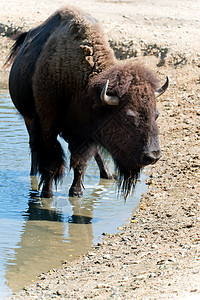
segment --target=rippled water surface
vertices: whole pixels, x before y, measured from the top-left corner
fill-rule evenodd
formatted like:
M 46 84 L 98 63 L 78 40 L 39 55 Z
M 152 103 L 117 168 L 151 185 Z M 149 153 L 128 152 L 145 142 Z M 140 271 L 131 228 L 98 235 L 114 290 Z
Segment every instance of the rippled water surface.
M 90 162 L 84 182 L 85 189 L 83 198 L 77 199 L 68 197 L 68 191 L 72 181 L 72 172 L 66 173 L 62 186 L 55 190 L 53 199 L 41 199 L 35 189 L 38 179 L 29 177 L 30 157 L 27 132 L 23 120 L 16 111 L 10 99 L 7 91 L 0 91 L 0 97 L 0 299 L 5 299 L 14 292 L 18 291 L 25 285 L 36 279 L 36 276 L 51 269 L 61 267 L 61 260 L 70 260 L 88 251 L 93 243 L 97 243 L 103 232 L 112 233 L 116 232 L 118 227 L 126 222 L 132 211 L 138 204 L 141 194 L 146 189 L 144 178 L 139 182 L 134 196 L 129 197 L 126 203 L 119 197 L 112 181 L 99 179 L 99 174 L 95 161 Z M 64 147 L 67 152 L 67 146 L 65 142 Z

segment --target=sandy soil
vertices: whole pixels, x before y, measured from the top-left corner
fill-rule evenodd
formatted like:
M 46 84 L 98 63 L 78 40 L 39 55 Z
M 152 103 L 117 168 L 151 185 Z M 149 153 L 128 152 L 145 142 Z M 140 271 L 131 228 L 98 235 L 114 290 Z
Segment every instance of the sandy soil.
M 199 150 L 200 110 L 200 79 L 199 0 L 194 0 L 114 1 L 95 1 L 83 0 L 74 2 L 74 4 L 90 12 L 102 22 L 111 44 L 115 51 L 116 55 L 119 59 L 130 59 L 143 62 L 157 73 L 163 82 L 167 74 L 171 80 L 170 89 L 159 99 L 158 106 L 160 113 L 158 122 L 160 130 L 160 142 L 163 153 L 162 159 L 155 165 L 148 169 L 149 177 L 149 191 L 142 197 L 138 211 L 132 213 L 131 218 L 127 225 L 122 226 L 120 232 L 114 235 L 106 234 L 102 243 L 96 246 L 86 255 L 73 262 L 66 262 L 61 270 L 53 270 L 41 275 L 36 283 L 27 287 L 13 298 L 16 299 L 49 299 L 53 298 L 72 299 L 200 299 L 200 220 Z M 55 1 L 21 0 L 9 1 L 1 0 L 0 25 L 0 47 L 1 51 L 0 68 L 8 52 L 11 43 L 6 36 L 18 29 L 28 29 L 36 25 L 56 9 L 71 1 Z M 0 71 L 0 86 L 6 88 L 9 68 Z

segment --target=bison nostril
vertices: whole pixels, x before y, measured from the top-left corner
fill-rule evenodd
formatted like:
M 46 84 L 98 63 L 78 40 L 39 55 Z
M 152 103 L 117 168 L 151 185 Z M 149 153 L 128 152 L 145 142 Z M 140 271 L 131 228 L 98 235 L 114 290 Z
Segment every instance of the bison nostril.
M 161 156 L 161 151 L 159 150 L 157 151 L 147 152 L 142 154 L 142 164 L 146 165 L 156 163 L 154 162 L 158 161 Z
M 155 161 L 154 157 L 153 157 L 148 154 L 144 154 L 142 157 L 142 163 L 145 165 L 151 164 Z
M 160 159 L 162 155 L 160 150 L 156 150 L 158 151 L 153 151 L 152 154 L 155 158 L 156 160 Z

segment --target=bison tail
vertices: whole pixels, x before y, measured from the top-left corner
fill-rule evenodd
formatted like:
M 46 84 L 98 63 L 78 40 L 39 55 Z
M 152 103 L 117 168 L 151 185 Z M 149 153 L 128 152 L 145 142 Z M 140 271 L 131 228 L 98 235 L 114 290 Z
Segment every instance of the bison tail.
M 4 65 L 5 66 L 7 66 L 9 62 L 12 63 L 17 55 L 28 33 L 29 32 L 24 32 L 20 33 L 14 36 L 12 39 L 15 40 L 15 41 L 10 50 L 10 53 Z

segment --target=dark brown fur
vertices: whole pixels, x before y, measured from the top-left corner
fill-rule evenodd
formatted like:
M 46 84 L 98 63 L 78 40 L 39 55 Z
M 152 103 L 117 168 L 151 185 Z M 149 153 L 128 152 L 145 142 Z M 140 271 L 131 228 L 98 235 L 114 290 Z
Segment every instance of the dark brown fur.
M 52 196 L 51 190 L 53 178 L 56 182 L 62 178 L 65 163 L 63 151 L 60 144 L 57 140 L 59 133 L 68 142 L 71 153 L 71 165 L 74 169 L 74 179 L 70 192 L 72 196 L 81 194 L 81 181 L 89 159 L 96 155 L 99 146 L 107 150 L 112 155 L 119 173 L 119 184 L 126 194 L 134 187 L 142 167 L 147 164 L 152 163 L 147 161 L 147 154 L 154 152 L 160 153 L 157 126 L 155 122 L 156 114 L 156 105 L 154 93 L 158 87 L 159 83 L 155 75 L 145 67 L 131 63 L 121 64 L 115 59 L 114 54 L 105 37 L 102 27 L 94 18 L 75 8 L 64 8 L 53 15 L 41 25 L 19 36 L 11 51 L 10 60 L 15 57 L 10 76 L 10 91 L 13 102 L 24 118 L 30 137 L 30 144 L 33 158 L 32 167 L 34 175 L 39 171 L 43 185 L 43 196 Z M 100 99 L 101 90 L 109 78 L 108 95 L 119 97 L 120 101 L 118 106 L 105 105 Z

